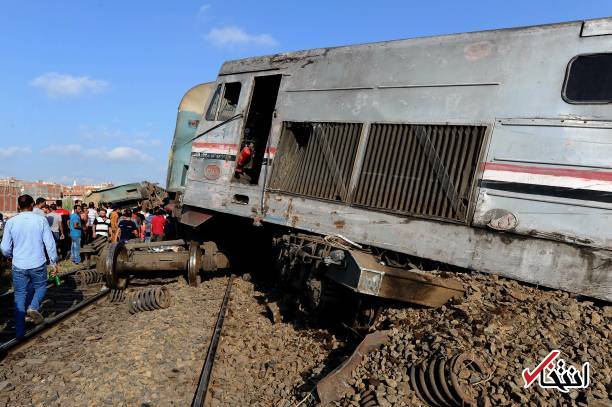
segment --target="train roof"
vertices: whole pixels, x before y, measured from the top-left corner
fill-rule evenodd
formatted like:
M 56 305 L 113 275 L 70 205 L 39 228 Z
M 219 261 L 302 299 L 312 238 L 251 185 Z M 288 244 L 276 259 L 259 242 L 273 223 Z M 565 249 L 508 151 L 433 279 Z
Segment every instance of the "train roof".
M 325 57 L 331 52 L 357 52 L 372 48 L 378 48 L 388 46 L 412 45 L 421 42 L 429 42 L 443 40 L 450 41 L 464 39 L 475 39 L 480 35 L 486 38 L 496 37 L 513 32 L 524 33 L 553 30 L 569 26 L 582 27 L 581 36 L 587 36 L 612 35 L 612 17 L 605 17 L 596 19 L 584 20 L 538 25 L 479 31 L 402 39 L 333 47 L 318 48 L 306 50 L 287 52 L 227 61 L 220 68 L 219 76 L 243 73 L 279 70 L 295 64 L 310 64 L 309 59 Z
M 194 86 L 187 91 L 184 95 L 179 104 L 178 111 L 190 111 L 196 113 L 202 114 L 204 110 L 204 103 L 208 96 L 213 85 L 213 82 L 206 82 Z

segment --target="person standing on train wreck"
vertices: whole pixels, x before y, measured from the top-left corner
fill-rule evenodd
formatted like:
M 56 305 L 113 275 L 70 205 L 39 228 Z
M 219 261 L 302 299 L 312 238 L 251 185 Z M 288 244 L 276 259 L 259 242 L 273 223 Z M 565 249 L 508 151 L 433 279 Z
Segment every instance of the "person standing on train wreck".
M 4 256 L 12 259 L 12 272 L 15 308 L 15 322 L 17 338 L 22 338 L 25 333 L 25 322 L 26 316 L 36 324 L 41 323 L 44 319 L 39 310 L 47 289 L 47 270 L 45 252 L 49 259 L 51 276 L 55 276 L 57 272 L 56 262 L 57 256 L 55 241 L 46 218 L 33 213 L 34 201 L 30 195 L 22 195 L 17 198 L 20 213 L 9 220 L 6 224 L 0 248 Z

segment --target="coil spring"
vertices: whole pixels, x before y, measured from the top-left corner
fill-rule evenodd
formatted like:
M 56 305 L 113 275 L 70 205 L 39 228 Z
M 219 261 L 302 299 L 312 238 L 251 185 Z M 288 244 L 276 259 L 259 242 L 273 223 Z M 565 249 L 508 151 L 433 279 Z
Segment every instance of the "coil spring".
M 158 287 L 156 288 L 141 290 L 134 292 L 130 295 L 128 302 L 128 309 L 131 314 L 144 311 L 150 311 L 156 309 L 160 309 L 169 307 L 171 298 L 170 294 L 167 288 L 163 287 Z
M 448 360 L 440 357 L 433 357 L 418 364 L 412 365 L 408 370 L 411 387 L 419 399 L 431 406 L 475 406 L 483 403 L 477 403 L 478 394 L 474 394 L 474 388 L 462 385 L 459 379 L 459 372 L 465 368 L 469 369 L 473 372 L 479 373 L 482 377 L 486 375 L 486 369 L 481 361 L 471 353 L 463 353 L 454 356 Z
M 75 279 L 78 284 L 89 284 L 98 283 L 103 280 L 103 275 L 95 270 L 82 270 L 75 273 Z
M 125 301 L 126 295 L 125 297 L 125 292 L 124 290 L 112 289 L 110 293 L 110 297 L 109 301 L 112 303 L 122 303 Z
M 360 398 L 359 402 L 361 407 L 379 407 L 379 404 L 374 391 L 370 389 L 369 390 L 365 390 L 360 393 Z

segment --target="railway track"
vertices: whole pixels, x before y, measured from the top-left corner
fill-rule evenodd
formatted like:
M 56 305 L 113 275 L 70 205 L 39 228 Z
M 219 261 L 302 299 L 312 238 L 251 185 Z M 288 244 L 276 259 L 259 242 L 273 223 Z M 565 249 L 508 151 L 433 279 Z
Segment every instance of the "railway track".
M 216 353 L 221 335 L 223 325 L 227 312 L 233 279 L 233 273 L 229 277 L 224 296 L 218 313 L 217 318 L 204 363 L 192 403 L 192 407 L 203 407 L 205 402 L 207 391 L 211 376 Z
M 102 288 L 102 283 L 80 284 L 76 271 L 62 276 L 62 285 L 49 287 L 46 301 L 41 310 L 46 318 L 45 324 L 29 328 L 25 340 L 15 341 L 14 336 L 12 293 L 0 297 L 2 309 L 0 316 L 0 372 L 0 388 L 7 386 L 0 393 L 0 405 L 21 405 L 36 401 L 46 405 L 85 404 L 97 403 L 118 404 L 184 405 L 193 402 L 197 406 L 203 405 L 224 318 L 227 311 L 233 277 L 221 274 L 206 280 L 198 288 L 190 287 L 181 277 L 171 279 L 141 281 L 134 279 L 123 293 L 123 300 L 114 300 L 115 293 Z M 134 298 L 146 298 L 137 293 L 165 290 L 169 303 L 168 307 L 151 311 L 149 305 L 133 306 Z M 36 375 L 48 378 L 41 382 L 31 382 L 30 378 Z M 95 308 L 83 309 L 95 302 Z M 55 378 L 53 383 L 47 381 L 51 377 Z
M 0 357 L 4 357 L 15 348 L 19 348 L 44 331 L 77 312 L 82 310 L 103 297 L 110 291 L 104 287 L 103 279 L 93 270 L 78 269 L 60 275 L 61 284 L 57 286 L 53 283 L 48 283 L 46 296 L 41 305 L 41 312 L 46 318 L 41 324 L 34 326 L 29 324 L 25 325 L 27 330 L 23 339 L 19 340 L 15 339 L 14 310 L 14 296 L 12 291 L 0 295 L 0 353 Z

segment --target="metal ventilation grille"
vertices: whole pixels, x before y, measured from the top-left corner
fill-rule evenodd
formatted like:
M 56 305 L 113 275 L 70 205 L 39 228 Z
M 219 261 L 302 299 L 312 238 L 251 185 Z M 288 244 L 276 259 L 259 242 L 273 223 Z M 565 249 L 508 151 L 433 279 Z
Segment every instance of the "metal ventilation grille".
M 337 123 L 285 122 L 277 151 L 269 188 L 273 190 L 328 200 L 341 201 L 347 201 L 350 178 L 355 157 L 362 125 L 354 123 Z
M 353 199 L 353 204 L 379 209 L 409 214 L 466 221 L 471 189 L 486 128 L 485 126 L 390 124 L 371 124 L 365 157 Z

